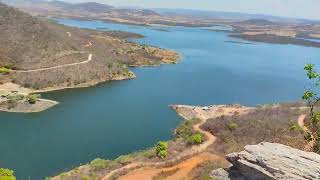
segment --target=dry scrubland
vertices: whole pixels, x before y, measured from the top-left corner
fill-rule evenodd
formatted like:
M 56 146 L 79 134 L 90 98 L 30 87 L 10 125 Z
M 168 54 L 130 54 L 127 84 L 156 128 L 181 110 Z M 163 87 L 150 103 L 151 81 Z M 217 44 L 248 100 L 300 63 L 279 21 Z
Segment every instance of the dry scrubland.
M 261 42 L 276 44 L 289 44 L 305 46 L 309 47 L 313 47 L 320 48 L 320 42 L 309 40 L 311 39 L 315 40 L 319 40 L 320 31 L 320 27 L 318 23 L 310 23 L 278 22 L 274 22 L 262 19 L 251 19 L 253 20 L 248 20 L 240 22 L 233 22 L 228 24 L 234 28 L 231 32 L 230 37 L 238 38 L 250 41 Z
M 45 109 L 51 107 L 56 104 L 42 101 L 37 101 L 43 105 L 26 107 L 28 105 L 22 101 L 13 102 L 14 100 L 8 98 L 7 94 L 16 95 L 27 95 L 31 93 L 55 90 L 67 88 L 87 87 L 92 86 L 105 81 L 129 79 L 136 77 L 128 68 L 128 66 L 153 66 L 168 63 L 176 63 L 180 56 L 175 52 L 145 45 L 136 44 L 128 41 L 122 38 L 139 38 L 144 37 L 137 34 L 115 31 L 105 31 L 107 32 L 75 28 L 59 25 L 52 21 L 45 19 L 39 19 L 32 16 L 19 10 L 0 3 L 0 91 L 4 91 L 1 96 L 0 106 L 0 110 L 6 110 L 16 112 L 32 112 Z M 15 103 L 18 106 L 12 107 Z
M 127 66 L 136 65 L 159 65 L 162 63 L 174 62 L 178 59 L 178 55 L 174 52 L 147 46 L 139 45 L 118 38 L 135 37 L 141 37 L 140 35 L 113 31 L 109 32 L 101 32 L 90 30 L 67 27 L 47 20 L 38 19 L 31 16 L 16 9 L 0 4 L 0 28 L 1 32 L 0 37 L 0 67 L 8 67 L 13 70 L 7 74 L 1 73 L 0 82 L 4 83 L 11 80 L 16 83 L 34 89 L 40 89 L 52 87 L 63 87 L 76 86 L 80 84 L 89 84 L 116 79 L 121 79 L 133 77 L 133 74 L 128 70 Z M 73 63 L 80 63 L 77 65 L 51 69 L 47 70 L 39 70 L 42 68 L 47 68 L 66 65 Z M 86 61 L 89 54 L 92 54 L 92 61 L 81 64 L 81 62 Z M 20 70 L 38 70 L 40 71 L 26 72 Z
M 302 134 L 299 132 L 290 130 L 290 127 L 296 122 L 300 114 L 308 114 L 308 109 L 304 108 L 295 108 L 296 105 L 291 104 L 287 105 L 278 105 L 262 106 L 255 110 L 245 115 L 224 116 L 212 119 L 208 119 L 207 122 L 200 127 L 218 137 L 217 143 L 208 148 L 213 152 L 221 154 L 226 154 L 243 150 L 244 146 L 250 144 L 257 144 L 261 142 L 270 142 L 283 144 L 303 150 L 306 144 Z

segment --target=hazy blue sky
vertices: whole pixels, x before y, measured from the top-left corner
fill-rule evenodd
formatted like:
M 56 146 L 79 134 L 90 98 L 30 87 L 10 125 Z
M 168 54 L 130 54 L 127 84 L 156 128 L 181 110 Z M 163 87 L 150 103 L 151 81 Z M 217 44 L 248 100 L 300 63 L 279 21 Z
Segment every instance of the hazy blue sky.
M 225 11 L 240 12 L 253 13 L 268 14 L 280 16 L 293 17 L 307 18 L 312 19 L 320 19 L 320 0 L 63 0 L 70 2 L 83 2 L 92 1 L 109 4 L 116 6 L 135 6 L 147 8 L 180 8 L 191 9 L 212 10 Z

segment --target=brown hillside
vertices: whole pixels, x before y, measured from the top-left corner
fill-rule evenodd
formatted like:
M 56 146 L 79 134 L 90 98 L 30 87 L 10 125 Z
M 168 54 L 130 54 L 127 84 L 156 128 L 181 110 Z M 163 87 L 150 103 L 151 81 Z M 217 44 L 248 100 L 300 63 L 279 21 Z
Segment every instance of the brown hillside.
M 72 46 L 71 44 L 64 40 L 64 38 L 59 33 L 54 31 L 50 31 L 47 25 L 39 20 L 33 17 L 14 8 L 9 7 L 3 4 L 0 4 L 0 42 L 1 40 L 0 49 L 0 55 L 1 63 L 14 64 L 17 68 L 22 69 L 26 69 L 39 66 L 39 63 L 62 51 L 66 51 L 77 50 L 77 48 Z
M 117 32 L 102 32 L 84 29 L 73 28 L 57 24 L 45 19 L 38 19 L 20 11 L 0 3 L 0 67 L 9 65 L 16 69 L 7 74 L 0 74 L 0 84 L 5 82 L 12 81 L 23 86 L 35 89 L 57 89 L 69 87 L 73 87 L 93 85 L 103 81 L 124 79 L 134 77 L 128 69 L 126 65 L 159 65 L 163 63 L 170 63 L 177 60 L 178 55 L 174 52 L 152 47 L 144 46 L 131 43 L 119 38 L 134 37 L 141 37 L 138 35 L 129 33 Z

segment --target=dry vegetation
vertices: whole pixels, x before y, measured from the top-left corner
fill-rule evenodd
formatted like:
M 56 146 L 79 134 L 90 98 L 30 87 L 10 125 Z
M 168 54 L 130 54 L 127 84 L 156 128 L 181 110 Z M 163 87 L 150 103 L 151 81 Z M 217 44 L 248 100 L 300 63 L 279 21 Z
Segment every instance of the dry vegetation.
M 72 180 L 85 179 L 96 180 L 101 179 L 112 170 L 120 168 L 124 166 L 133 162 L 140 161 L 148 161 L 151 159 L 155 158 L 155 151 L 152 147 L 151 149 L 142 151 L 135 152 L 127 155 L 120 156 L 117 158 L 113 160 L 107 160 L 98 158 L 93 160 L 89 163 L 88 164 L 77 167 L 67 172 L 62 173 L 50 179 L 55 180 Z
M 14 8 L 12 8 L 0 3 L 0 68 L 2 68 L 0 75 L 0 84 L 12 81 L 23 86 L 33 89 L 57 89 L 61 88 L 86 86 L 110 80 L 118 80 L 135 77 L 129 70 L 127 66 L 155 65 L 159 65 L 163 63 L 171 63 L 177 61 L 178 55 L 174 52 L 148 46 L 135 44 L 119 38 L 139 38 L 143 36 L 135 34 L 110 31 L 111 32 L 102 32 L 85 29 L 74 28 L 56 24 L 55 22 L 35 18 Z M 75 65 L 44 70 L 39 69 L 71 64 L 80 63 Z M 81 63 L 87 60 L 89 54 L 92 54 L 92 61 L 85 63 Z M 25 72 L 20 70 L 38 70 L 40 71 Z M 10 69 L 4 69 L 5 66 L 10 66 Z
M 279 22 L 274 22 L 262 19 L 253 19 L 240 22 L 235 22 L 228 24 L 233 27 L 233 32 L 230 37 L 238 38 L 250 41 L 262 42 L 276 44 L 289 44 L 305 46 L 310 47 L 315 47 L 320 48 L 320 43 L 315 40 L 319 40 L 318 35 L 320 31 L 318 24 L 314 23 L 309 24 L 303 23 L 297 23 L 289 22 L 291 23 Z
M 253 111 L 246 115 L 223 116 L 218 118 L 208 120 L 201 128 L 210 132 L 218 137 L 218 141 L 209 148 L 211 151 L 222 154 L 226 154 L 243 150 L 244 146 L 250 144 L 257 144 L 264 141 L 285 144 L 299 149 L 303 149 L 305 145 L 304 139 L 300 132 L 292 131 L 289 129 L 298 119 L 299 115 L 308 113 L 307 109 L 294 108 L 286 105 L 271 105 L 269 106 L 263 106 Z
M 212 179 L 209 175 L 213 169 L 223 168 L 228 167 L 229 164 L 225 161 L 218 160 L 212 161 L 213 160 L 208 160 L 203 162 L 193 169 L 192 170 L 189 174 L 190 175 L 190 179 L 199 180 L 208 180 Z

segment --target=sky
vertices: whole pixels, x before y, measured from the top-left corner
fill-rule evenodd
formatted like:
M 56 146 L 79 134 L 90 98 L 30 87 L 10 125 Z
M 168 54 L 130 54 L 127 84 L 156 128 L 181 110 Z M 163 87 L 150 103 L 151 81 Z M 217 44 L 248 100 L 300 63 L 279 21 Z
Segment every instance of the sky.
M 69 2 L 86 2 L 91 1 L 108 4 L 116 6 L 129 6 L 147 8 L 180 8 L 185 9 L 208 10 L 216 11 L 237 12 L 248 13 L 273 15 L 278 16 L 299 18 L 316 19 L 320 20 L 320 0 L 63 0 Z

